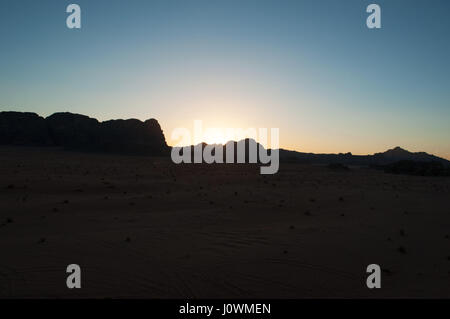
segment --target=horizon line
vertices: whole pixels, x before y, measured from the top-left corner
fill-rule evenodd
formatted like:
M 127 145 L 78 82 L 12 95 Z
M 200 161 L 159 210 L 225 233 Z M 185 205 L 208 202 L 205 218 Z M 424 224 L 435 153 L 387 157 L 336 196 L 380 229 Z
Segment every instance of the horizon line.
M 385 152 L 396 148 L 400 148 L 404 150 L 413 154 L 419 153 L 423 153 L 441 158 L 450 161 L 450 157 L 445 156 L 434 153 L 430 153 L 422 150 L 420 151 L 411 151 L 407 149 L 397 145 L 397 146 L 376 152 L 364 154 L 356 154 L 350 151 L 344 152 L 333 153 L 327 152 L 311 152 L 305 151 L 298 149 L 291 149 L 280 147 L 275 149 L 287 151 L 307 154 L 326 155 L 330 155 L 349 154 L 353 156 L 372 156 L 376 154 Z M 28 113 L 35 114 L 40 117 L 45 119 L 55 114 L 62 113 L 66 113 L 83 116 L 96 120 L 100 123 L 109 121 L 122 120 L 126 121 L 129 120 L 137 120 L 143 123 L 148 120 L 155 119 L 162 128 L 159 120 L 154 117 L 150 117 L 144 120 L 136 117 L 124 118 L 115 118 L 104 120 L 100 120 L 95 117 L 88 115 L 79 113 L 75 113 L 70 111 L 60 111 L 54 112 L 46 116 L 41 115 L 34 111 L 14 111 L 2 110 L 0 113 Z M 189 145 L 181 146 L 179 147 L 185 147 L 194 146 L 199 144 L 216 145 L 225 145 L 230 142 L 239 142 L 248 139 L 252 139 L 259 143 L 258 141 L 252 138 L 247 137 L 240 140 L 228 140 L 225 144 L 219 143 L 213 143 L 209 144 L 203 141 L 198 143 Z M 171 148 L 175 146 L 169 145 L 166 140 L 167 146 Z M 165 139 L 164 131 L 161 127 Z M 267 150 L 271 150 L 271 148 L 266 148 Z

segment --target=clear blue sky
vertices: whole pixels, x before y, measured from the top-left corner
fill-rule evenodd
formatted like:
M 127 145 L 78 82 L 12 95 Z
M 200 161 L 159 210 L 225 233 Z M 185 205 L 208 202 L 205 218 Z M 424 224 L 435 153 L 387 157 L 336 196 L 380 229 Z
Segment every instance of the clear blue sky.
M 192 128 L 194 119 L 202 119 L 206 127 L 280 127 L 280 146 L 301 151 L 372 153 L 399 145 L 413 151 L 425 151 L 450 158 L 450 1 L 443 0 L 415 1 L 399 0 L 381 1 L 345 0 L 341 1 L 190 0 L 115 0 L 38 0 L 1 0 L 0 5 L 0 110 L 33 111 L 45 116 L 57 111 L 68 111 L 85 114 L 103 120 L 114 118 L 158 118 L 171 145 L 170 134 L 174 127 Z M 82 11 L 82 30 L 69 30 L 65 24 L 65 7 L 71 3 L 80 4 Z M 364 9 L 371 3 L 378 3 L 382 10 L 382 30 L 369 30 L 365 24 L 367 14 Z

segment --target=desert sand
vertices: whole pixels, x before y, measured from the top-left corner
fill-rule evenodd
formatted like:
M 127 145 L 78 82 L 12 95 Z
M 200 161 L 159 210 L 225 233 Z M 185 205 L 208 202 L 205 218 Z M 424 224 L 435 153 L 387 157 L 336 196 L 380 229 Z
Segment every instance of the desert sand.
M 0 298 L 306 298 L 429 297 L 450 298 L 450 179 L 445 177 L 428 177 L 393 175 L 365 168 L 353 167 L 349 170 L 333 170 L 325 166 L 293 164 L 281 164 L 279 173 L 272 176 L 261 176 L 257 165 L 235 164 L 206 165 L 192 164 L 174 165 L 169 158 L 109 155 L 70 152 L 54 148 L 0 147 Z M 382 267 L 382 289 L 368 289 L 366 285 L 366 267 L 374 262 Z M 82 272 L 82 288 L 69 290 L 66 285 L 66 266 L 74 263 L 80 265 Z

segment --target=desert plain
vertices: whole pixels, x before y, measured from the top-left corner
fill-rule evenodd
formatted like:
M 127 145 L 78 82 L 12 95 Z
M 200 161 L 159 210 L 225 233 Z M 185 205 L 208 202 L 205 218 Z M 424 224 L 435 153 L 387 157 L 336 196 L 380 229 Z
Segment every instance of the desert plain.
M 169 158 L 86 153 L 67 151 L 56 148 L 11 147 L 1 146 L 0 151 L 0 298 L 422 298 L 450 298 L 450 178 L 394 175 L 363 167 L 332 169 L 324 165 L 281 163 L 279 172 L 274 175 L 260 175 L 258 166 L 250 164 L 173 164 Z M 81 268 L 82 289 L 68 289 L 66 285 L 66 266 L 77 263 Z M 368 264 L 379 264 L 382 270 L 381 289 L 368 289 L 366 283 Z

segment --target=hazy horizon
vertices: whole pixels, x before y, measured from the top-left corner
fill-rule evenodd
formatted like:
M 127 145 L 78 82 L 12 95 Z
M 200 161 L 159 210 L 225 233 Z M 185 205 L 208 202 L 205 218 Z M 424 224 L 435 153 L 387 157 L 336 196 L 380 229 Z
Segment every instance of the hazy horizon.
M 449 41 L 450 21 L 446 16 L 450 9 L 450 2 L 435 0 L 432 7 L 427 1 L 376 1 L 382 7 L 382 29 L 370 31 L 364 23 L 368 15 L 365 10 L 370 1 L 246 1 L 97 1 L 75 0 L 82 8 L 82 30 L 69 30 L 65 25 L 67 1 L 6 1 L 0 3 L 0 111 L 31 111 L 45 117 L 55 112 L 67 111 L 87 115 L 101 121 L 120 118 L 157 119 L 164 131 L 167 143 L 172 146 L 171 131 L 177 127 L 192 128 L 194 119 L 201 119 L 206 127 L 255 127 L 280 128 L 280 147 L 301 152 L 371 154 L 399 146 L 413 152 L 422 151 L 450 160 L 450 114 Z

